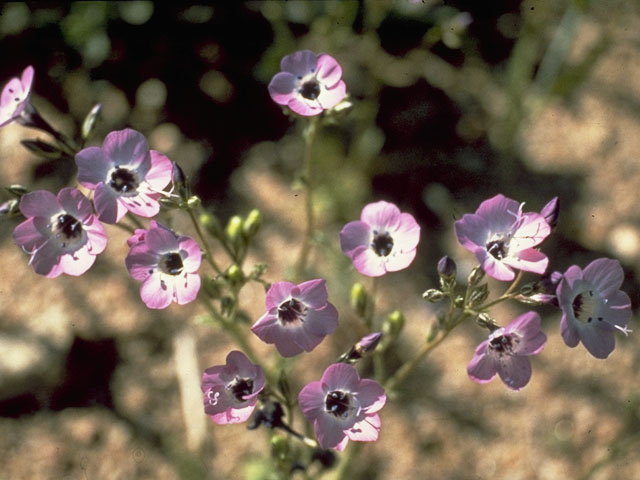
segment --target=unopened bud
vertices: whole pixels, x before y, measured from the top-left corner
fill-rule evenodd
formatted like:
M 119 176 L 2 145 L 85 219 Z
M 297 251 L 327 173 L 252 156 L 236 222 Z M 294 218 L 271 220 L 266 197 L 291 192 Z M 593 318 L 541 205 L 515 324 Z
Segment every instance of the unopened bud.
M 552 230 L 557 226 L 559 214 L 559 210 L 560 206 L 558 197 L 554 197 L 553 199 L 546 204 L 543 208 L 540 213 L 548 224 Z
M 61 150 L 55 146 L 43 141 L 36 139 L 38 140 L 21 140 L 21 144 L 30 151 L 43 158 L 52 160 L 60 158 L 62 154 Z
M 0 205 L 0 216 L 9 216 L 13 215 L 18 212 L 19 208 L 19 200 L 14 198 L 5 202 Z
M 82 125 L 81 132 L 82 139 L 85 140 L 90 136 L 94 129 L 101 112 L 102 106 L 99 102 L 92 108 L 85 118 Z
M 486 313 L 480 313 L 476 318 L 476 323 L 481 326 L 489 329 L 492 331 L 498 328 L 498 327 L 495 321 L 491 316 Z
M 202 226 L 213 236 L 218 238 L 222 236 L 223 230 L 221 224 L 216 216 L 209 212 L 203 212 L 199 217 L 199 221 Z
M 436 303 L 440 301 L 444 298 L 444 293 L 441 291 L 437 289 L 429 289 L 422 294 L 422 298 L 429 302 L 434 303 Z
M 442 278 L 447 279 L 455 278 L 457 271 L 457 267 L 455 261 L 448 256 L 444 255 L 439 261 L 437 265 L 437 269 L 438 273 Z
M 187 201 L 190 194 L 185 175 L 183 171 L 179 165 L 175 162 L 173 162 L 172 171 L 172 182 L 173 186 L 181 199 Z
M 286 459 L 289 454 L 289 443 L 286 438 L 280 435 L 273 435 L 271 438 L 271 453 L 274 458 L 280 460 Z
M 489 293 L 488 289 L 488 285 L 485 283 L 474 289 L 469 298 L 469 306 L 473 307 L 477 306 L 483 303 L 488 297 Z
M 235 244 L 240 238 L 242 231 L 242 226 L 243 222 L 241 216 L 235 215 L 230 218 L 225 229 L 226 236 L 231 240 L 231 242 Z
M 190 209 L 194 209 L 201 205 L 201 200 L 198 196 L 194 195 L 187 199 L 187 205 Z
M 337 361 L 347 363 L 354 363 L 366 354 L 375 350 L 382 337 L 382 332 L 375 332 L 370 334 L 369 334 L 359 340 L 356 344 L 352 346 L 350 350 L 339 357 Z
M 485 275 L 485 273 L 480 264 L 479 266 L 474 267 L 470 273 L 468 277 L 468 282 L 469 286 L 473 286 L 480 282 Z
M 12 184 L 12 185 L 5 187 L 8 192 L 18 197 L 21 197 L 30 191 L 27 188 L 22 185 L 16 184 Z
M 226 276 L 233 285 L 240 285 L 244 283 L 244 276 L 241 268 L 236 265 L 237 264 L 233 264 L 226 270 Z
M 160 205 L 168 209 L 174 209 L 179 207 L 180 206 L 174 199 L 166 197 L 161 197 L 157 200 L 160 204 Z
M 383 323 L 382 327 L 382 331 L 385 336 L 388 336 L 393 338 L 397 337 L 403 328 L 405 322 L 405 318 L 402 312 L 397 309 L 389 314 Z
M 366 312 L 368 301 L 368 296 L 364 287 L 361 283 L 358 282 L 353 284 L 350 294 L 350 304 L 352 308 L 356 313 L 360 317 L 365 318 Z
M 248 239 L 250 239 L 257 234 L 262 224 L 262 215 L 260 211 L 256 209 L 252 209 L 249 213 L 243 223 L 242 228 L 244 236 Z

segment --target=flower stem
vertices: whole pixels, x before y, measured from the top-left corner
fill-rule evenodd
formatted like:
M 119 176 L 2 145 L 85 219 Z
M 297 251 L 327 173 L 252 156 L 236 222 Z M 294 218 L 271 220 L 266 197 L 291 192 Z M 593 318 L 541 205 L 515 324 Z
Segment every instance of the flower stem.
M 315 138 L 317 130 L 317 117 L 312 117 L 304 133 L 305 145 L 303 172 L 303 184 L 306 191 L 305 207 L 306 215 L 306 227 L 302 246 L 295 267 L 294 275 L 297 281 L 302 280 L 302 276 L 306 267 L 310 251 L 313 234 L 314 223 L 313 200 L 312 163 L 312 148 Z
M 505 292 L 501 296 L 496 299 L 485 304 L 478 308 L 478 310 L 484 310 L 494 305 L 503 301 L 511 298 L 514 296 L 513 292 L 521 279 L 523 275 L 523 271 L 519 271 L 518 275 L 516 277 L 513 282 Z
M 205 236 L 204 236 L 197 220 L 192 209 L 193 208 L 187 208 L 187 211 L 193 224 L 197 234 L 201 242 L 206 253 L 206 258 L 208 262 L 213 269 L 219 276 L 223 273 L 216 263 L 213 258 L 211 250 Z

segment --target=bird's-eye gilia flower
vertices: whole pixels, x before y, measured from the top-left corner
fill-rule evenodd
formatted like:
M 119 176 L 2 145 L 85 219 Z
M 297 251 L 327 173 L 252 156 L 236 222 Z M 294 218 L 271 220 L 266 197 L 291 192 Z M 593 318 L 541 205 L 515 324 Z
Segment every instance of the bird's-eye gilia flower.
M 0 99 L 0 127 L 4 126 L 20 117 L 29 104 L 32 85 L 33 84 L 34 70 L 33 66 L 28 66 L 23 71 L 20 78 L 14 77 L 4 86 Z

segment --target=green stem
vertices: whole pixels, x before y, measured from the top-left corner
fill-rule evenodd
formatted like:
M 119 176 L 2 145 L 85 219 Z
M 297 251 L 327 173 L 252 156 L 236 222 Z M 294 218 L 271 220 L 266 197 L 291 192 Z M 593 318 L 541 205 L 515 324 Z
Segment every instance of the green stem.
M 213 269 L 218 275 L 222 275 L 222 271 L 215 262 L 213 258 L 211 250 L 206 238 L 203 234 L 198 222 L 192 209 L 187 207 L 187 211 L 193 224 L 197 234 L 201 242 L 206 254 L 206 258 L 208 262 Z
M 521 279 L 523 275 L 523 271 L 519 271 L 518 275 L 516 277 L 513 282 L 505 292 L 499 297 L 477 308 L 480 311 L 485 310 L 490 307 L 505 300 L 512 298 L 516 295 L 513 292 Z
M 312 116 L 304 136 L 305 140 L 305 146 L 303 172 L 303 184 L 306 191 L 305 200 L 306 224 L 302 247 L 295 267 L 295 277 L 297 281 L 302 280 L 302 276 L 306 267 L 310 251 L 313 234 L 314 223 L 313 200 L 312 163 L 312 148 L 315 138 L 317 130 L 317 118 Z

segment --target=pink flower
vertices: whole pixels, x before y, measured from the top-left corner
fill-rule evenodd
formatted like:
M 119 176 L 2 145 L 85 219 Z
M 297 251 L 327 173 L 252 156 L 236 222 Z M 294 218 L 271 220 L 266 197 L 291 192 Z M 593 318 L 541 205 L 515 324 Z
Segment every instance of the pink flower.
M 104 140 L 102 147 L 87 147 L 75 155 L 78 168 L 78 181 L 84 186 L 95 191 L 94 196 L 95 206 L 99 219 L 107 223 L 116 223 L 129 211 L 144 217 L 153 217 L 159 212 L 160 206 L 158 202 L 162 190 L 170 183 L 173 165 L 167 156 L 153 150 L 149 151 L 148 143 L 142 134 L 132 129 L 110 132 Z
M 600 258 L 592 262 L 583 270 L 574 264 L 565 272 L 557 288 L 557 300 L 563 312 L 561 322 L 561 334 L 567 346 L 574 347 L 581 341 L 587 350 L 595 357 L 601 359 L 607 358 L 615 347 L 615 333 L 617 329 L 626 335 L 629 331 L 627 326 L 631 316 L 631 304 L 628 295 L 619 289 L 625 276 L 623 270 L 618 260 Z
M 216 424 L 229 424 L 245 422 L 251 415 L 256 406 L 258 394 L 263 390 L 265 383 L 265 377 L 261 366 L 252 364 L 242 352 L 232 351 L 226 356 L 226 364 L 207 368 L 203 374 L 201 387 L 204 394 L 204 411 Z
M 56 196 L 46 191 L 37 191 L 25 194 L 21 199 L 19 208 L 27 219 L 16 227 L 13 234 L 14 242 L 32 256 L 30 262 L 36 273 L 52 278 L 56 277 L 63 273 L 74 276 L 82 275 L 92 266 L 97 255 L 105 249 L 107 240 L 104 228 L 93 213 L 91 202 L 79 190 L 72 188 L 64 188 Z
M 176 235 L 173 231 L 153 221 L 148 231 L 137 230 L 129 240 L 133 245 L 125 260 L 128 271 L 133 278 L 143 282 L 140 290 L 141 298 L 148 308 L 155 309 L 162 309 L 167 307 L 173 302 L 183 305 L 192 301 L 197 297 L 201 282 L 198 272 L 201 262 L 201 252 L 197 243 L 189 237 Z
M 272 284 L 267 293 L 265 301 L 267 311 L 250 329 L 265 343 L 274 344 L 283 357 L 290 357 L 305 351 L 310 352 L 322 341 L 325 336 L 333 332 L 338 324 L 338 313 L 334 306 L 328 302 L 328 293 L 324 279 L 315 279 L 296 285 L 289 282 L 279 282 Z
M 23 71 L 20 79 L 15 77 L 8 82 L 3 89 L 0 101 L 0 127 L 1 127 L 19 118 L 29 103 L 34 73 L 34 67 L 28 66 Z
M 420 228 L 413 216 L 407 213 L 401 213 L 396 205 L 383 201 L 365 205 L 362 211 L 360 221 L 353 221 L 344 226 L 340 233 L 340 242 L 342 251 L 351 259 L 356 269 L 364 275 L 372 277 L 381 276 L 388 272 L 399 271 L 409 266 L 414 260 L 420 236 Z
M 374 441 L 378 439 L 381 422 L 377 412 L 384 406 L 386 399 L 384 389 L 375 381 L 368 379 L 360 379 L 357 370 L 351 365 L 340 363 L 328 366 L 320 381 L 311 382 L 300 391 L 298 398 L 304 417 L 313 424 L 321 448 L 334 448 L 340 452 L 345 448 L 349 440 L 358 441 Z
M 536 312 L 530 311 L 516 318 L 505 327 L 496 329 L 489 335 L 488 339 L 479 344 L 475 351 L 475 355 L 467 367 L 468 374 L 471 379 L 479 383 L 487 383 L 498 373 L 501 379 L 507 387 L 513 390 L 520 390 L 529 382 L 532 373 L 531 366 L 528 356 L 539 353 L 544 347 L 547 337 L 541 330 L 541 321 L 539 316 Z
M 455 232 L 460 245 L 473 253 L 485 272 L 490 276 L 502 281 L 512 281 L 515 277 L 514 269 L 543 274 L 548 266 L 548 257 L 533 247 L 540 244 L 550 233 L 550 228 L 544 217 L 537 213 L 522 213 L 522 205 L 500 194 L 481 203 L 475 214 L 466 214 L 459 220 L 454 223 Z
M 304 116 L 315 116 L 337 104 L 346 96 L 346 84 L 341 80 L 342 70 L 340 65 L 332 56 L 323 53 L 318 55 L 309 50 L 303 50 L 284 57 L 281 62 L 281 72 L 275 75 L 268 86 L 269 92 L 273 100 L 280 105 L 287 105 L 295 112 Z

